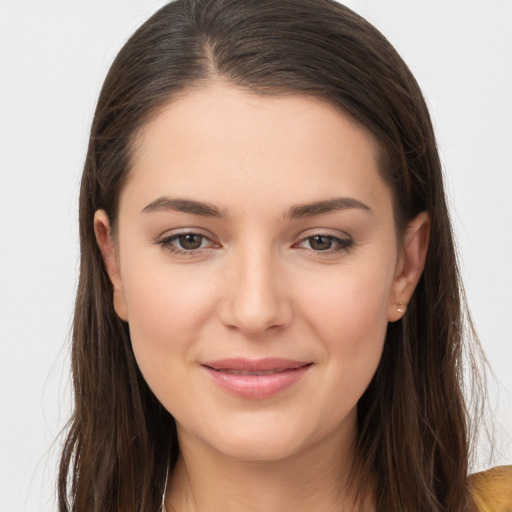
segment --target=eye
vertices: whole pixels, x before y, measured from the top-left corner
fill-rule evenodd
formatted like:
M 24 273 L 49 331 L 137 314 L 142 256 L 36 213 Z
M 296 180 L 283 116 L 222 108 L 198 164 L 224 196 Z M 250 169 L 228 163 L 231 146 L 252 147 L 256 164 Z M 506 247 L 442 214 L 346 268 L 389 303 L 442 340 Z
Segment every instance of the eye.
M 328 252 L 330 253 L 335 252 L 348 251 L 353 244 L 353 240 L 349 239 L 343 239 L 332 235 L 320 234 L 316 234 L 302 240 L 298 245 L 299 246 L 317 252 Z
M 198 252 L 203 249 L 216 245 L 208 238 L 204 235 L 200 233 L 190 232 L 179 233 L 165 238 L 157 242 L 157 244 L 172 252 L 185 254 L 189 253 Z
M 181 249 L 188 250 L 192 250 L 199 249 L 202 245 L 205 238 L 203 235 L 192 233 L 181 235 L 174 240 L 177 241 Z

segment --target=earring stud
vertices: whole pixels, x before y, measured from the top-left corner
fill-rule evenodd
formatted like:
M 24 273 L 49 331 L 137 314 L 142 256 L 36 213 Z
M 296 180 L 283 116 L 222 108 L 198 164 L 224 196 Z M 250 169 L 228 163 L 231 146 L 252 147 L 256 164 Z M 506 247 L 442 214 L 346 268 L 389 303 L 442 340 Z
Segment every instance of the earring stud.
M 406 309 L 406 306 L 401 302 L 400 301 L 397 305 L 397 309 L 396 307 L 397 312 L 402 313 L 404 313 Z

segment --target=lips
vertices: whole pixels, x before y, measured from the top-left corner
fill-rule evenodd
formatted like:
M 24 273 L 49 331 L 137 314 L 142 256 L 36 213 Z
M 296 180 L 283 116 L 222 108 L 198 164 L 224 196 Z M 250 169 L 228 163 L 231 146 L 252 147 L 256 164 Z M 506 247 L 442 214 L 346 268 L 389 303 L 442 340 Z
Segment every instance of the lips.
M 302 379 L 312 365 L 312 362 L 275 358 L 270 358 L 255 360 L 240 358 L 203 362 L 202 366 L 220 388 L 237 397 L 248 399 L 262 399 L 270 397 L 288 388 Z

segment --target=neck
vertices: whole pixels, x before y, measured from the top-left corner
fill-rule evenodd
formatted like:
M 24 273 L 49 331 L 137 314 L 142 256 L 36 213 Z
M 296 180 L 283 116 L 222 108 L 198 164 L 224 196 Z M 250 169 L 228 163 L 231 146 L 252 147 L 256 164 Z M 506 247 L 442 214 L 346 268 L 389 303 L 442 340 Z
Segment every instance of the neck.
M 181 453 L 169 484 L 166 500 L 167 512 L 237 512 L 241 510 L 253 512 L 302 512 L 314 510 L 315 512 L 354 511 L 354 495 L 348 484 L 349 476 L 353 461 L 353 442 L 347 443 L 347 439 L 328 439 L 291 456 L 277 460 L 266 461 L 245 460 L 221 454 L 197 440 L 190 439 L 180 439 Z M 375 510 L 368 500 L 364 507 L 364 511 Z

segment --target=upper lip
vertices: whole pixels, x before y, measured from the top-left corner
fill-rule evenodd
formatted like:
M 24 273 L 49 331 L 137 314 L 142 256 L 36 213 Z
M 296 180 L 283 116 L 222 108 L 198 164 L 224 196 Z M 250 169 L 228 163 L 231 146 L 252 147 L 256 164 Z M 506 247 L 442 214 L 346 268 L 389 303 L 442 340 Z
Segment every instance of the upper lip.
M 228 370 L 258 372 L 271 371 L 282 371 L 299 368 L 311 364 L 311 362 L 279 358 L 248 359 L 244 358 L 229 358 L 219 360 L 202 362 L 202 365 L 218 371 Z

